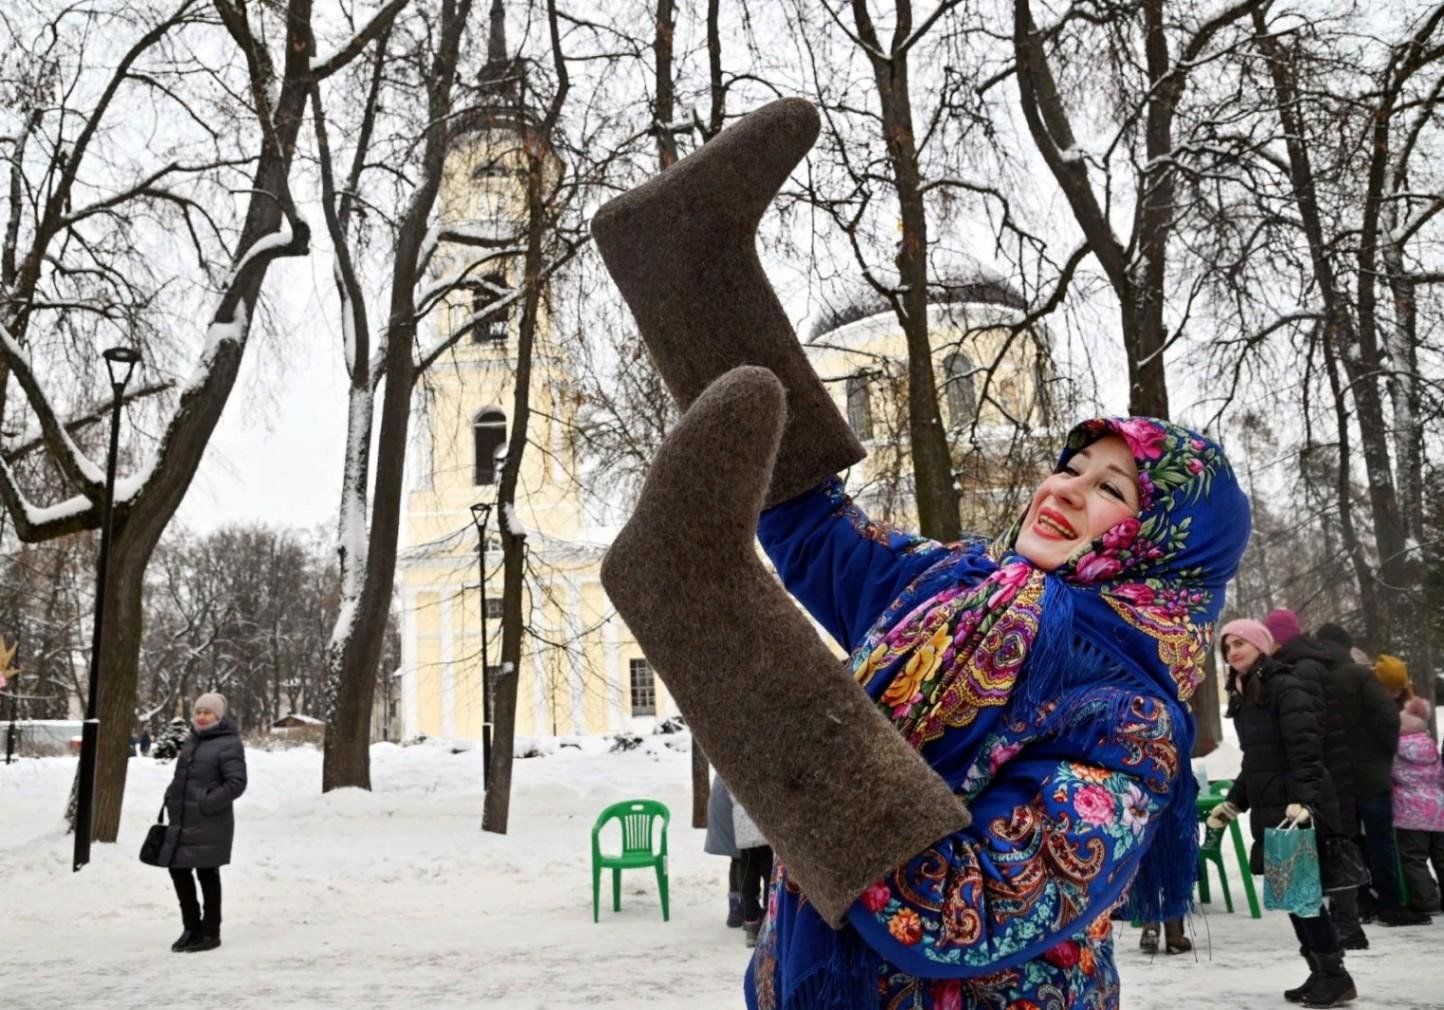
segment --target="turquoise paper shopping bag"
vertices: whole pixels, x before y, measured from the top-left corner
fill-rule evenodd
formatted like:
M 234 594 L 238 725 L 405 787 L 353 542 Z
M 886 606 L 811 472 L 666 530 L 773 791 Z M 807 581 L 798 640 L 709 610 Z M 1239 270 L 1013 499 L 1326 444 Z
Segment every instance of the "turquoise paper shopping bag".
M 1285 821 L 1288 826 L 1265 829 L 1264 860 L 1265 865 L 1264 902 L 1266 908 L 1286 911 L 1304 918 L 1319 915 L 1323 899 L 1315 830 L 1311 828 L 1302 828 Z

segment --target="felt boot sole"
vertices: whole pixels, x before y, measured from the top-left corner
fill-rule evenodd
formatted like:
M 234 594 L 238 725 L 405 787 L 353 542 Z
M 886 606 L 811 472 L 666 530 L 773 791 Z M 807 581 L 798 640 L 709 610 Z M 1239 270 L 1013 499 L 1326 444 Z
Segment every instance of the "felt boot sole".
M 818 136 L 819 116 L 811 104 L 801 99 L 783 99 L 751 113 L 654 178 L 605 204 L 590 224 L 604 262 L 630 308 L 658 371 L 682 411 L 715 379 L 738 365 L 761 364 L 776 374 L 786 388 L 790 413 L 767 497 L 769 505 L 787 500 L 862 459 L 866 454 L 812 368 L 762 268 L 756 249 L 756 230 L 764 211 Z
M 785 404 L 781 382 L 764 368 L 742 366 L 721 377 L 700 396 L 661 445 L 634 512 L 602 562 L 602 582 L 610 598 L 675 699 L 708 756 L 823 918 L 836 927 L 864 888 L 939 840 L 967 826 L 969 817 L 963 804 L 882 715 L 758 558 L 755 531 L 783 424 Z

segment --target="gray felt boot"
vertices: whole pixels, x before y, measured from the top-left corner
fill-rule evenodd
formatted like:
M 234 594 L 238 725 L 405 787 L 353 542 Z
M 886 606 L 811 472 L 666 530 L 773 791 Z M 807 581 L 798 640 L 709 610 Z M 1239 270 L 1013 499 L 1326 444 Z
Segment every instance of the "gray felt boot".
M 856 897 L 869 885 L 939 840 L 969 825 L 967 809 L 866 696 L 757 556 L 755 532 L 783 425 L 785 406 L 782 384 L 764 368 L 742 367 L 725 374 L 699 397 L 659 449 L 633 515 L 605 557 L 601 576 L 608 595 L 677 702 L 703 749 L 822 917 L 836 927 Z
M 756 230 L 763 213 L 816 138 L 820 120 L 814 106 L 799 98 L 774 101 L 738 121 L 706 144 L 649 181 L 608 202 L 594 217 L 591 227 L 603 259 L 635 317 L 653 361 L 675 400 L 684 411 L 712 381 L 738 365 L 757 364 L 772 370 L 786 390 L 789 414 L 766 498 L 769 505 L 785 501 L 862 459 L 866 454 L 815 373 L 763 271 L 756 250 Z

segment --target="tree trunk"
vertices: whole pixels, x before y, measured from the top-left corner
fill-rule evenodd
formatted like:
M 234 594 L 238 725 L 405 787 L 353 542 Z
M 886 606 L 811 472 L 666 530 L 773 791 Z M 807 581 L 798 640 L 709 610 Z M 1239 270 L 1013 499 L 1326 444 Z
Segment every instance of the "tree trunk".
M 335 685 L 335 707 L 326 731 L 323 765 L 322 792 L 343 787 L 370 789 L 369 764 L 369 723 L 395 576 L 404 481 L 404 468 L 415 374 L 413 351 L 416 327 L 411 296 L 413 278 L 397 279 L 393 288 L 393 309 L 387 347 L 387 375 L 382 399 L 380 433 L 377 447 L 366 568 L 362 574 L 363 586 L 351 615 L 351 632 L 332 642 L 332 654 L 340 675 Z M 398 256 L 405 255 L 405 238 Z
M 908 348 L 908 425 L 919 528 L 923 535 L 941 542 L 953 542 L 961 537 L 961 524 L 951 456 L 939 408 L 928 315 L 928 229 L 912 117 L 907 50 L 893 51 L 885 58 L 876 43 L 876 33 L 861 0 L 853 0 L 854 19 L 873 68 L 878 90 L 886 145 L 899 202 L 902 236 L 895 259 L 902 291 L 895 304 Z M 908 36 L 911 23 L 911 4 L 900 0 L 897 6 L 898 21 L 894 38 L 899 43 Z
M 708 812 L 710 792 L 710 777 L 708 761 L 700 743 L 694 734 L 691 745 L 692 795 L 692 827 L 705 829 L 708 825 Z
M 492 687 L 493 735 L 489 786 L 485 795 L 482 824 L 483 831 L 504 834 L 508 831 L 521 651 L 521 644 L 525 623 L 522 596 L 524 586 L 526 545 L 523 537 L 516 536 L 503 521 L 500 531 L 503 547 L 503 610 L 500 672 Z M 509 458 L 505 468 L 512 468 Z
M 117 841 L 128 769 L 129 740 L 134 726 L 142 626 L 142 599 L 145 571 L 153 546 L 145 544 L 117 529 L 112 535 L 109 573 L 106 584 L 106 621 L 102 631 L 99 694 L 97 708 L 100 721 L 92 825 L 94 841 L 113 842 Z
M 524 532 L 512 528 L 520 469 L 527 449 L 530 413 L 530 388 L 543 278 L 543 237 L 551 222 L 543 191 L 548 147 L 546 137 L 532 134 L 525 138 L 527 199 L 527 245 L 523 268 L 523 282 L 526 286 L 519 326 L 513 397 L 513 420 L 497 500 L 504 556 L 502 663 L 505 676 L 497 686 L 493 703 L 494 729 L 489 788 L 486 793 L 482 830 L 505 834 L 508 827 L 517 697 L 523 625 Z

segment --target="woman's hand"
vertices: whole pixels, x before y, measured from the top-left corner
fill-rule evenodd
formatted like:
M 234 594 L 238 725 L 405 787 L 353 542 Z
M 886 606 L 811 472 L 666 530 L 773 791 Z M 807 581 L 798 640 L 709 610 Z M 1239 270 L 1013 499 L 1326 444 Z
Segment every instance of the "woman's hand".
M 210 789 L 204 794 L 199 802 L 199 808 L 202 814 L 209 816 L 219 813 L 230 805 L 231 797 L 225 786 L 217 786 Z
M 1238 817 L 1240 810 L 1233 802 L 1225 801 L 1214 808 L 1209 814 L 1206 820 L 1206 826 L 1211 829 L 1219 829 L 1226 826 Z
M 1302 826 L 1311 823 L 1311 813 L 1307 807 L 1301 804 L 1295 803 L 1290 803 L 1286 808 L 1285 813 L 1285 817 L 1296 825 Z

